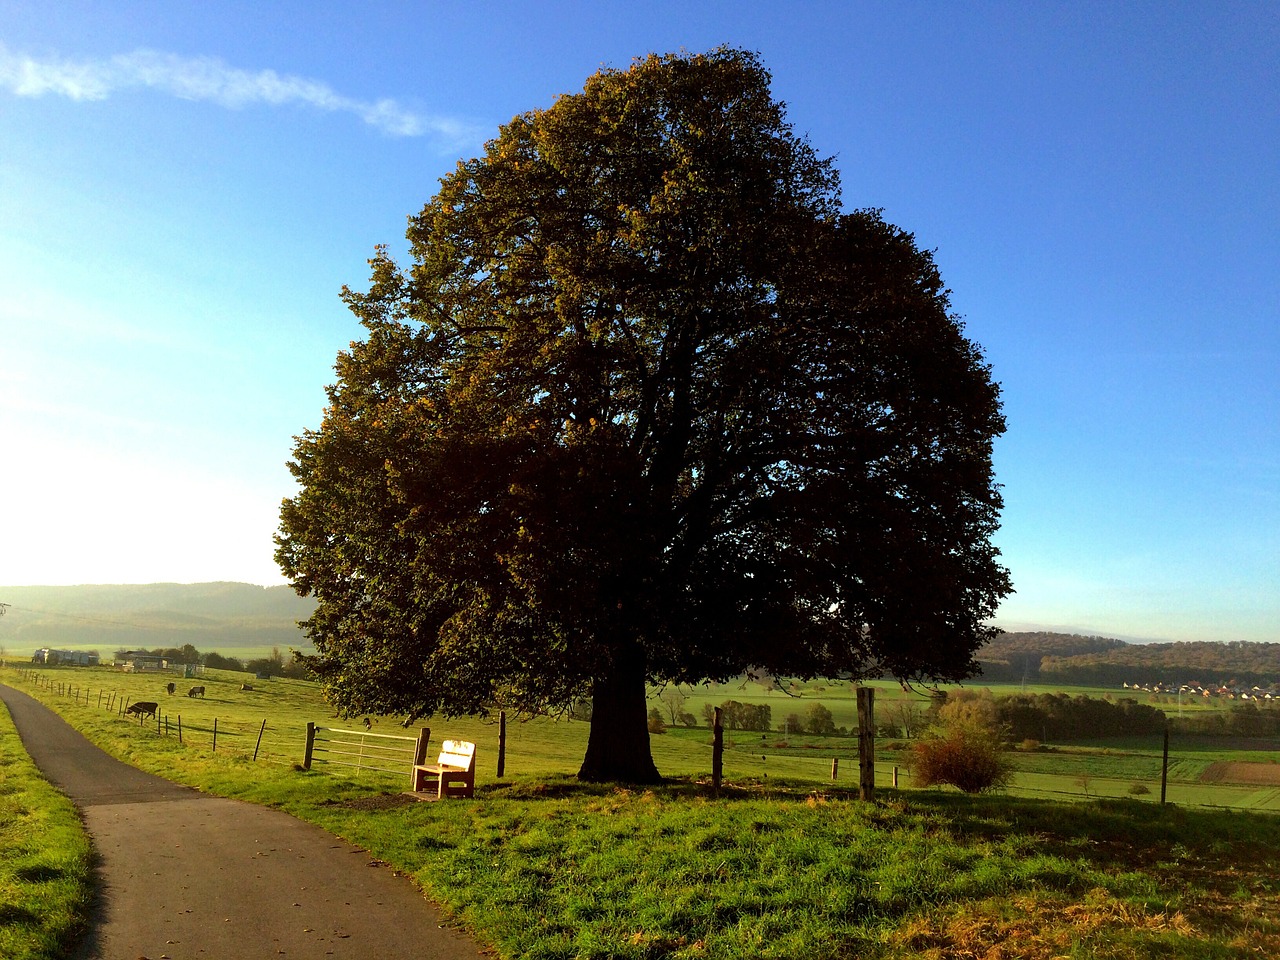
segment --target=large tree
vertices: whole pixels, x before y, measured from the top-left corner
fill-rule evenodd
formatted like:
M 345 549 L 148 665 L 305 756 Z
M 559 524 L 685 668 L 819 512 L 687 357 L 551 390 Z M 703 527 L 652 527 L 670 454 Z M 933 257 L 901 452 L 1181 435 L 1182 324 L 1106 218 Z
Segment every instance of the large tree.
M 379 247 L 368 292 L 343 291 L 368 335 L 339 356 L 321 428 L 298 437 L 292 468 L 301 490 L 283 504 L 277 559 L 297 590 L 319 600 L 306 628 L 318 651 L 309 663 L 340 710 L 452 716 L 505 707 L 546 712 L 592 697 L 592 723 L 581 778 L 656 781 L 646 726 L 646 682 L 691 683 L 759 668 L 777 675 L 958 679 L 972 673 L 987 619 L 1010 585 L 991 542 L 1001 502 L 991 468 L 992 439 L 1004 430 L 997 388 L 977 347 L 965 338 L 930 255 L 873 210 L 842 214 L 835 170 L 789 127 L 756 55 L 725 47 L 704 55 L 654 56 L 591 76 L 583 91 L 511 120 L 478 158 L 461 162 L 408 228 L 413 265 L 402 269 Z

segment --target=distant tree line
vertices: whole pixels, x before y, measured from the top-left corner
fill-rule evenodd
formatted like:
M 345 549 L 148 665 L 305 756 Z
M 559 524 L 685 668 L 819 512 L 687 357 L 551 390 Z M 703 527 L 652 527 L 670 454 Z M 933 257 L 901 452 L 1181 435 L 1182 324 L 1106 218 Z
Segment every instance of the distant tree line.
M 1171 731 L 1186 735 L 1225 736 L 1256 738 L 1280 738 L 1280 707 L 1273 704 L 1260 706 L 1254 703 L 1234 704 L 1229 711 L 1198 714 L 1182 718 L 1173 718 L 1170 722 Z
M 1112 701 L 1078 695 L 1058 694 L 1020 695 L 995 698 L 996 718 L 1005 738 L 1012 741 L 1090 739 L 1135 734 L 1161 733 L 1166 727 L 1167 719 L 1163 711 L 1130 699 Z
M 732 699 L 723 702 L 720 706 L 721 714 L 721 723 L 724 728 L 730 730 L 759 731 L 768 731 L 772 730 L 771 707 L 767 705 L 745 704 Z M 708 704 L 703 707 L 703 716 L 710 727 L 714 721 L 714 707 Z

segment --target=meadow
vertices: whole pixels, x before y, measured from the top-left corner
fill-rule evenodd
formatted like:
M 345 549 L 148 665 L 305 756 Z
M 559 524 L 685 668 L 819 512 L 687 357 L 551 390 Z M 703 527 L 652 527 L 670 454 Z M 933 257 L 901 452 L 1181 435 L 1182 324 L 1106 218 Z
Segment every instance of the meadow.
M 579 784 L 572 778 L 586 745 L 587 723 L 545 718 L 509 722 L 505 776 L 496 778 L 497 724 L 483 720 L 431 721 L 433 750 L 443 738 L 470 738 L 478 743 L 477 799 L 423 804 L 402 795 L 409 778 L 324 765 L 299 771 L 306 723 L 363 730 L 358 721 L 335 718 L 311 683 L 211 671 L 193 682 L 206 686 L 205 700 L 163 693 L 164 676 L 66 668 L 38 672 L 1 670 L 0 679 L 46 702 L 106 749 L 134 764 L 212 792 L 276 806 L 326 827 L 407 873 L 501 956 L 554 958 L 937 957 L 1247 957 L 1280 951 L 1280 885 L 1269 863 L 1280 837 L 1280 818 L 1213 806 L 1276 809 L 1258 800 L 1266 788 L 1200 780 L 1210 763 L 1268 756 L 1241 744 L 1226 756 L 1199 743 L 1173 750 L 1168 806 L 1158 805 L 1159 744 L 1141 741 L 1051 745 L 1051 750 L 1018 752 L 1015 785 L 1006 795 L 974 798 L 946 790 L 914 790 L 896 741 L 879 741 L 876 804 L 856 801 L 856 739 L 851 737 L 728 732 L 724 789 L 717 799 L 709 789 L 710 732 L 678 726 L 652 738 L 655 761 L 671 782 L 645 791 Z M 693 691 L 683 709 L 692 712 L 727 699 L 771 704 L 775 727 L 786 714 L 819 699 L 842 727 L 855 723 L 849 685 L 815 684 L 789 693 L 730 683 Z M 162 721 L 140 723 L 119 717 L 121 698 L 159 701 Z M 410 734 L 393 718 L 370 718 L 372 733 Z M 917 693 L 878 687 L 877 710 Z M 1132 796 L 1133 783 L 1147 784 L 1151 794 Z

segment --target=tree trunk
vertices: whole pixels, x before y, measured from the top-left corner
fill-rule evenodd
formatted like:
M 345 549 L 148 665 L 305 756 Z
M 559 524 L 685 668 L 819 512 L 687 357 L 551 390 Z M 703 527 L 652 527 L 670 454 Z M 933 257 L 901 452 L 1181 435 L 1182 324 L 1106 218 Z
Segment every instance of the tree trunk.
M 606 673 L 594 679 L 591 726 L 586 754 L 579 772 L 579 779 L 591 782 L 617 781 L 636 784 L 652 784 L 662 782 L 652 758 L 647 724 L 644 655 L 634 646 L 616 653 Z

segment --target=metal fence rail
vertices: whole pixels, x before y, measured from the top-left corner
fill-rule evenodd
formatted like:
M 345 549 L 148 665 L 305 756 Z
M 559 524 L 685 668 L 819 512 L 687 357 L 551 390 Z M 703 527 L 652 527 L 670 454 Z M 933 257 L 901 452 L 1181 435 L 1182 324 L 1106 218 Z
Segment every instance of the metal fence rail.
M 397 775 L 411 775 L 413 764 L 422 762 L 428 732 L 424 730 L 417 736 L 395 735 L 317 726 L 308 723 L 306 748 L 303 765 L 308 770 L 314 762 L 354 768 L 358 771 L 370 770 Z

